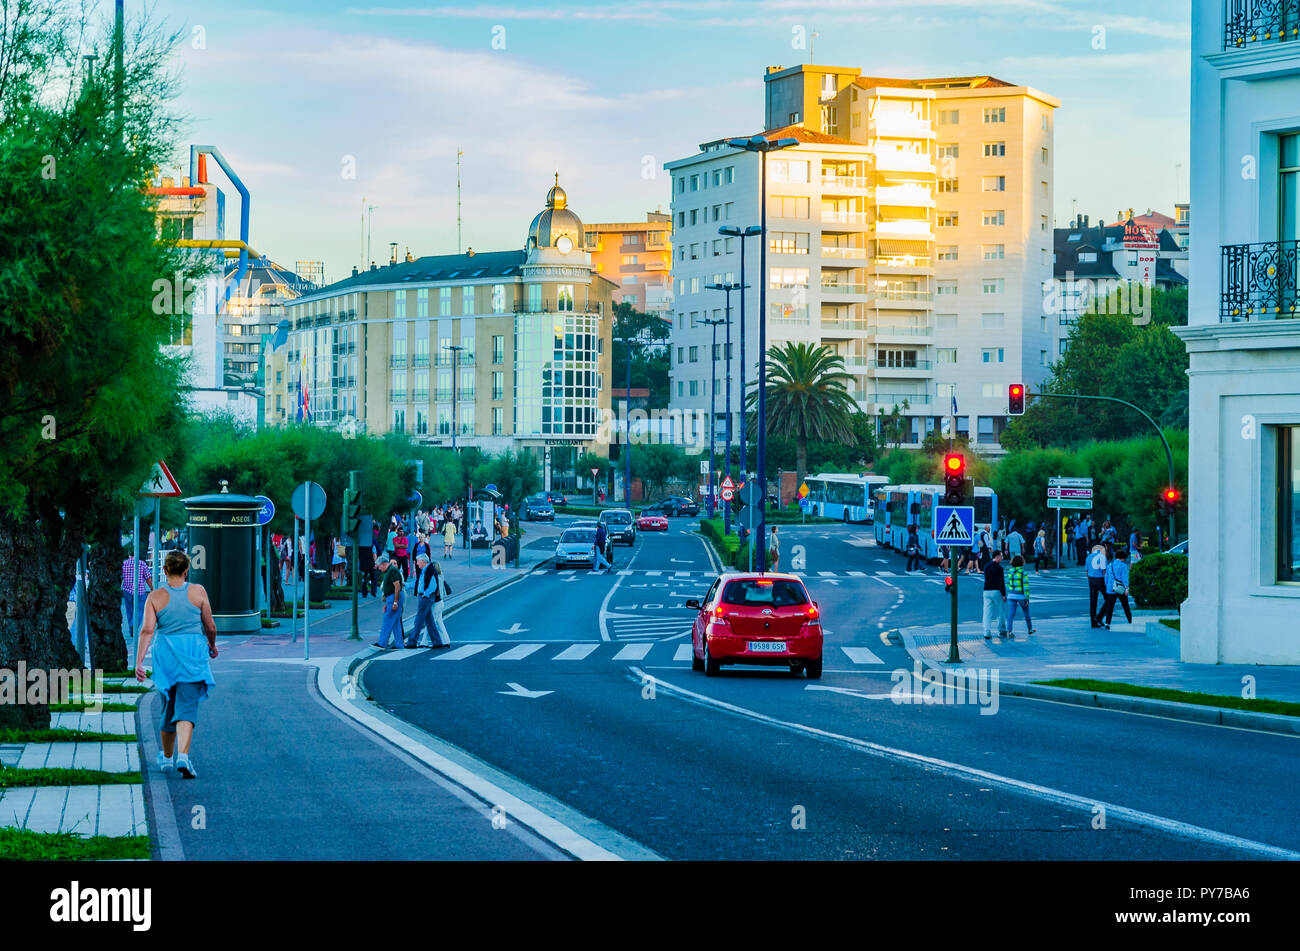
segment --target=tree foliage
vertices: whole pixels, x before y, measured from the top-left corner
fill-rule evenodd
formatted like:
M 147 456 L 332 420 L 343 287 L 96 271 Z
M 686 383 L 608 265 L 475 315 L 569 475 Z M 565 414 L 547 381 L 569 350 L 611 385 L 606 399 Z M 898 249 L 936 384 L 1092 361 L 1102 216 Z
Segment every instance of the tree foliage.
M 669 406 L 669 359 L 667 345 L 671 332 L 671 325 L 659 316 L 638 311 L 628 302 L 619 302 L 613 306 L 614 320 L 611 364 L 612 386 L 622 389 L 627 385 L 629 349 L 631 353 L 631 387 L 649 389 L 648 407 L 663 408 Z M 628 338 L 634 341 L 629 348 Z

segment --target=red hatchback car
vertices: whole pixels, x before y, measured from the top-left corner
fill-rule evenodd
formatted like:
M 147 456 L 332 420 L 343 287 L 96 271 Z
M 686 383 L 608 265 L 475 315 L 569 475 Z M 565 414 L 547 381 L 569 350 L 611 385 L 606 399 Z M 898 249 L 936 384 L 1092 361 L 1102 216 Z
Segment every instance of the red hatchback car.
M 693 669 L 702 670 L 709 676 L 716 675 L 723 664 L 788 665 L 793 674 L 803 670 L 810 679 L 821 678 L 823 661 L 823 634 L 818 606 L 811 599 L 802 581 L 794 575 L 737 573 L 722 575 L 716 579 L 702 601 L 688 599 L 684 605 L 698 610 L 692 629 Z
M 653 531 L 657 530 L 668 531 L 668 521 L 666 516 L 658 512 L 653 512 L 648 510 L 642 512 L 637 516 L 636 523 L 637 529 L 647 531 Z

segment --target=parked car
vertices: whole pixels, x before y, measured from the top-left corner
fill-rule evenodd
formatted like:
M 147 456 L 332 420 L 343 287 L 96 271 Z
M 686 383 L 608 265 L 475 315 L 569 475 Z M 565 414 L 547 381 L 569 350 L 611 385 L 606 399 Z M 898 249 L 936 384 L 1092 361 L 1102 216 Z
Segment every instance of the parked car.
M 598 520 L 605 525 L 611 542 L 621 542 L 630 546 L 635 543 L 635 527 L 632 514 L 628 509 L 610 509 L 601 513 Z
M 522 506 L 524 519 L 529 521 L 546 520 L 554 521 L 555 513 L 552 503 L 546 498 L 545 494 L 537 494 L 526 499 Z
M 662 512 L 666 516 L 687 516 L 694 517 L 699 515 L 700 509 L 698 503 L 688 497 L 678 496 L 670 496 L 651 504 L 646 508 Z
M 639 530 L 652 531 L 668 531 L 668 518 L 661 511 L 646 509 L 639 513 L 636 519 L 636 526 Z
M 547 500 L 554 506 L 563 506 L 568 504 L 567 498 L 562 492 L 551 490 L 543 493 Z
M 697 611 L 692 630 L 692 668 L 716 677 L 723 664 L 788 665 L 792 673 L 806 672 L 809 679 L 821 678 L 823 663 L 823 635 L 819 608 L 797 576 L 781 574 L 730 573 L 718 576 L 702 600 L 688 599 L 684 605 Z
M 1189 555 L 1189 550 L 1188 546 L 1190 539 L 1188 539 L 1172 547 L 1168 551 L 1169 554 L 1176 554 Z

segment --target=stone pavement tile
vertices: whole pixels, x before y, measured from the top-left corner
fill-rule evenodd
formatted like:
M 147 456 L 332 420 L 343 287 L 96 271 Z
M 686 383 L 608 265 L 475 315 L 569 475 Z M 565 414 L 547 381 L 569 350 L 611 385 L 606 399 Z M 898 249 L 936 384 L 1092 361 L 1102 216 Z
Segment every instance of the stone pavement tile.
M 139 746 L 134 743 L 46 743 L 42 744 L 28 744 L 24 747 L 20 758 L 16 764 L 20 768 L 73 768 L 102 770 L 110 772 L 136 772 L 140 771 Z
M 86 836 L 95 835 L 118 836 L 147 834 L 142 787 L 138 783 L 106 786 L 71 786 L 14 788 L 0 792 L 0 826 L 14 826 L 44 833 L 71 832 Z
M 135 733 L 134 714 L 121 712 L 93 714 L 75 713 L 51 713 L 51 728 L 69 729 L 128 735 Z
M 24 744 L 4 744 L 0 746 L 0 765 L 11 766 L 15 766 L 21 758 L 26 747 Z

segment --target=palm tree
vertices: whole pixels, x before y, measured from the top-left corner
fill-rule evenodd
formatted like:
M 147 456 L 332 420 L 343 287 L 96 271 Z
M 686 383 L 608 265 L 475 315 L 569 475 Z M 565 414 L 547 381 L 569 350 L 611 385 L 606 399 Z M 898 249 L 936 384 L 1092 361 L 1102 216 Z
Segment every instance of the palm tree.
M 794 436 L 796 443 L 797 480 L 802 482 L 807 470 L 807 446 L 810 439 L 825 441 L 852 441 L 851 416 L 859 408 L 847 388 L 853 377 L 845 369 L 844 358 L 824 346 L 798 342 L 787 342 L 782 346 L 769 347 L 766 396 L 767 432 Z M 757 388 L 746 397 L 750 411 L 757 409 Z

